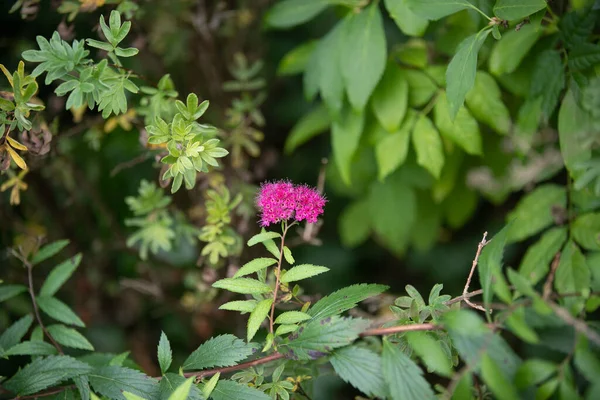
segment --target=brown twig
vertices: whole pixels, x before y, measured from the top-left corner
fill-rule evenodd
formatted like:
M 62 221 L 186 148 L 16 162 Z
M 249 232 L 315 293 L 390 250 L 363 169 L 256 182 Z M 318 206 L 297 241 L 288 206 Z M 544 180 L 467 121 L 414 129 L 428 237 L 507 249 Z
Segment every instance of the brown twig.
M 472 292 L 467 293 L 457 297 L 453 298 L 445 303 L 445 305 L 451 305 L 455 303 L 460 302 L 483 293 L 483 289 L 479 289 Z
M 131 168 L 151 158 L 153 154 L 149 152 L 145 152 L 140 155 L 134 158 L 124 162 L 118 164 L 111 170 L 110 175 L 112 177 L 116 176 L 120 171 Z
M 75 388 L 75 385 L 71 385 L 67 386 L 63 386 L 51 389 L 35 394 L 15 397 L 13 400 L 16 400 L 33 399 L 41 397 L 45 397 L 61 393 L 66 390 Z
M 560 258 L 561 254 L 559 251 L 554 257 L 552 262 L 550 271 L 545 282 L 543 289 L 543 299 L 548 300 L 552 293 L 552 287 L 555 275 L 558 267 L 560 263 Z
M 285 237 L 287 233 L 288 229 L 291 225 L 289 225 L 285 221 L 284 226 L 281 238 L 281 242 L 280 253 L 277 265 L 275 272 L 276 279 L 271 308 L 269 320 L 269 331 L 272 335 L 274 331 L 273 327 L 274 325 L 274 314 L 279 286 L 280 280 L 281 265 L 282 265 L 284 249 L 285 245 Z
M 217 373 L 226 373 L 249 368 L 255 366 L 268 363 L 284 358 L 283 354 L 277 352 L 267 356 L 233 366 L 218 368 L 196 372 L 192 372 L 184 373 L 184 377 L 188 378 L 193 376 L 199 378 L 209 377 L 214 375 Z
M 488 232 L 484 232 L 481 242 L 478 245 L 477 251 L 474 260 L 473 260 L 471 269 L 469 274 L 462 294 L 464 302 L 471 307 L 475 309 L 487 312 L 487 310 L 483 307 L 475 304 L 470 301 L 468 296 L 468 292 L 472 277 L 477 266 L 479 257 L 484 246 L 489 242 L 486 241 L 487 233 Z
M 417 331 L 424 331 L 439 330 L 444 328 L 440 325 L 436 325 L 431 323 L 423 323 L 419 324 L 413 324 L 381 328 L 370 329 L 363 332 L 359 335 L 360 337 L 375 336 L 380 336 L 398 333 L 404 332 Z
M 324 157 L 321 161 L 321 167 L 318 178 L 317 187 L 318 192 L 322 194 L 324 189 L 325 180 L 326 174 L 326 168 L 329 161 Z M 313 242 L 315 238 L 315 231 L 316 223 L 307 223 L 305 228 L 302 234 L 302 240 L 305 242 Z
M 600 346 L 600 336 L 597 332 L 592 329 L 583 321 L 576 318 L 572 316 L 568 310 L 551 301 L 545 301 L 553 310 L 556 315 L 563 320 L 566 324 L 570 325 L 578 332 L 584 335 L 591 341 L 596 345 Z

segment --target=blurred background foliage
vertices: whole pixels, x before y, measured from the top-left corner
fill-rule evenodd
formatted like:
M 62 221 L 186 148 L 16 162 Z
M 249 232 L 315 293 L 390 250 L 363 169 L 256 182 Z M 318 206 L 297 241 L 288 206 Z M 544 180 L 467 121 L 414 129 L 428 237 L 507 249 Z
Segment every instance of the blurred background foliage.
M 362 9 L 369 2 L 348 0 L 325 10 L 309 21 L 285 30 L 265 29 L 265 13 L 276 2 L 268 0 L 105 0 L 20 0 L 0 3 L 0 63 L 14 72 L 23 51 L 34 48 L 37 34 L 49 38 L 56 29 L 64 40 L 98 37 L 98 16 L 116 8 L 133 21 L 127 44 L 141 51 L 123 65 L 137 74 L 136 85 L 155 87 L 124 114 L 104 120 L 94 112 L 78 108 L 65 111 L 65 98 L 54 96 L 52 87 L 41 85 L 37 97 L 45 99 L 46 110 L 24 141 L 38 145 L 38 155 L 27 157 L 26 188 L 16 202 L 9 189 L 0 194 L 0 248 L 32 245 L 33 238 L 70 239 L 69 252 L 84 254 L 83 265 L 69 287 L 68 301 L 87 324 L 86 335 L 99 352 L 131 351 L 132 357 L 150 376 L 158 372 L 153 350 L 161 329 L 167 333 L 180 360 L 195 346 L 219 332 L 244 333 L 243 322 L 216 308 L 229 296 L 209 287 L 218 277 L 228 274 L 257 254 L 242 249 L 243 240 L 258 231 L 253 201 L 258 182 L 281 177 L 316 186 L 321 175 L 328 200 L 323 224 L 301 233 L 295 245 L 296 260 L 329 266 L 331 273 L 311 283 L 310 292 L 325 293 L 356 282 L 374 282 L 391 285 L 391 294 L 369 305 L 371 312 L 388 313 L 386 305 L 409 283 L 426 293 L 436 283 L 444 283 L 444 293 L 460 294 L 482 231 L 497 232 L 521 197 L 542 180 L 564 185 L 568 179 L 558 147 L 555 110 L 563 82 L 552 105 L 535 103 L 536 95 L 548 95 L 544 86 L 527 90 L 539 53 L 552 47 L 558 20 L 551 19 L 538 32 L 532 23 L 521 28 L 521 37 L 531 38 L 519 54 L 497 54 L 500 42 L 488 40 L 481 49 L 479 65 L 489 72 L 476 78 L 481 91 L 466 97 L 469 111 L 459 111 L 473 136 L 452 141 L 452 126 L 444 128 L 436 109 L 446 96 L 443 91 L 446 65 L 461 41 L 488 23 L 476 12 L 468 9 L 422 27 L 423 39 L 408 37 L 384 9 L 388 2 L 373 3 L 382 10 L 387 52 L 384 78 L 394 82 L 394 67 L 406 72 L 405 119 L 391 123 L 393 132 L 417 113 L 431 113 L 439 130 L 446 133 L 443 144 L 444 159 L 439 167 L 423 164 L 412 145 L 406 144 L 403 161 L 385 151 L 398 148 L 376 106 L 367 105 L 358 133 L 360 140 L 349 160 L 332 159 L 331 130 L 331 102 L 307 101 L 307 76 L 325 35 L 353 8 Z M 174 108 L 167 98 L 185 99 L 189 92 L 211 102 L 203 120 L 223 130 L 221 138 L 229 152 L 226 168 L 201 176 L 194 190 L 169 194 L 159 179 L 160 158 L 147 141 L 146 125 L 152 124 L 156 109 Z M 19 282 L 25 273 L 5 251 L 0 253 L 0 279 Z M 26 298 L 16 297 L 0 311 L 0 330 L 30 306 Z M 515 266 L 533 238 L 509 247 L 504 263 Z M 324 377 L 318 383 L 330 397 L 342 381 Z M 552 6 L 559 16 L 567 12 L 569 1 L 560 1 Z M 146 235 L 151 242 L 148 253 L 134 244 Z M 490 12 L 493 1 L 479 0 L 479 8 Z M 513 27 L 503 30 L 504 41 L 515 35 Z M 386 97 L 385 87 L 376 89 L 374 96 Z M 350 121 L 336 129 L 353 130 Z M 11 375 L 4 368 L 0 359 L 0 375 Z M 508 59 L 521 58 L 515 65 L 506 65 Z M 500 102 L 489 106 L 486 95 Z M 592 170 L 597 167 L 592 163 L 578 168 Z M 490 116 L 480 104 L 497 113 Z M 550 71 L 540 79 L 554 79 Z M 232 191 L 222 191 L 224 181 Z M 275 18 L 273 8 L 267 18 Z

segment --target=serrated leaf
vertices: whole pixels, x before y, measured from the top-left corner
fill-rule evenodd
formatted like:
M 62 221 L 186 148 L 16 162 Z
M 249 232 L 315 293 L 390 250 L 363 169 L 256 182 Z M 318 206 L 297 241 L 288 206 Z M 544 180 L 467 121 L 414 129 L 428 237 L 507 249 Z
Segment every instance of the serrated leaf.
M 89 365 L 85 363 L 68 356 L 60 355 L 43 358 L 36 358 L 32 362 L 21 369 L 7 381 L 3 383 L 4 388 L 21 396 L 32 394 L 59 383 L 77 376 L 89 373 L 93 370 Z
M 47 326 L 47 329 L 50 334 L 58 343 L 67 347 L 78 349 L 93 351 L 94 349 L 93 345 L 80 333 L 74 329 L 58 324 L 60 325 L 53 325 Z
M 282 283 L 286 283 L 293 282 L 309 278 L 316 275 L 329 271 L 329 268 L 314 265 L 310 264 L 302 264 L 294 267 L 289 270 L 282 275 L 281 280 Z
M 436 179 L 440 177 L 441 171 L 444 164 L 444 155 L 442 141 L 438 132 L 429 118 L 419 113 L 412 135 L 412 140 L 417 156 L 417 163 L 429 171 Z
M 0 352 L 1 356 L 28 355 L 53 355 L 57 354 L 57 349 L 52 345 L 48 343 L 40 341 L 25 341 L 15 345 L 4 352 Z
M 538 30 L 531 24 L 526 24 L 518 31 L 512 30 L 503 34 L 502 39 L 495 44 L 492 50 L 488 61 L 489 71 L 494 75 L 498 76 L 514 72 L 539 38 L 542 34 L 542 30 Z
M 408 5 L 409 0 L 385 0 L 384 3 L 391 17 L 403 33 L 409 36 L 423 36 L 429 24 L 427 19 L 415 14 Z
M 546 8 L 546 0 L 497 0 L 493 10 L 495 16 L 501 19 L 510 21 L 524 18 L 541 10 Z
M 142 397 L 146 399 L 153 399 L 157 397 L 159 393 L 158 384 L 156 380 L 138 371 L 128 368 L 114 365 L 100 367 L 95 369 L 88 375 L 90 383 L 94 391 L 111 399 L 115 399 L 119 400 L 124 399 L 123 392 L 126 391 Z
M 308 141 L 314 137 L 328 130 L 331 124 L 331 118 L 327 109 L 324 105 L 320 104 L 309 112 L 303 115 L 297 123 L 296 123 L 287 137 L 285 144 L 285 152 L 288 154 L 292 153 L 295 149 Z
M 384 379 L 389 388 L 390 396 L 392 400 L 432 400 L 436 398 L 429 384 L 424 378 L 421 369 L 407 356 L 400 350 L 387 340 L 383 340 L 382 363 L 382 371 Z
M 220 378 L 220 372 L 218 372 L 210 378 L 206 383 L 202 389 L 202 392 L 205 398 L 208 398 L 214 390 L 214 389 L 218 383 Z
M 380 124 L 389 132 L 393 132 L 397 130 L 405 116 L 408 103 L 408 83 L 401 69 L 395 64 L 389 64 L 381 80 L 375 89 L 371 101 L 371 107 Z
M 434 121 L 442 136 L 452 141 L 457 144 L 469 154 L 474 155 L 481 155 L 482 151 L 482 140 L 477 121 L 473 118 L 469 112 L 464 106 L 460 106 L 454 119 L 450 116 L 446 94 L 441 92 L 438 96 L 434 109 Z
M 271 400 L 271 397 L 259 390 L 240 383 L 229 380 L 220 380 L 211 395 L 212 400 L 230 400 L 234 399 L 255 400 Z
M 372 396 L 381 398 L 385 398 L 387 390 L 382 376 L 381 361 L 379 355 L 367 349 L 355 346 L 348 346 L 348 347 L 337 350 L 331 356 L 330 361 L 339 377 L 359 390 L 368 396 Z
M 474 9 L 476 8 L 472 3 L 467 0 L 406 0 L 406 3 L 411 10 L 416 14 L 430 20 L 437 20 L 462 10 L 470 8 Z
M 0 286 L 0 302 L 1 302 L 5 301 L 22 293 L 27 291 L 27 287 L 23 285 L 3 284 L 1 285 Z
M 244 312 L 249 312 L 253 311 L 256 306 L 257 302 L 256 300 L 245 300 L 241 301 L 234 301 L 228 302 L 220 306 L 219 309 Z
M 341 70 L 349 100 L 355 110 L 363 110 L 370 96 L 384 72 L 386 61 L 386 42 L 382 18 L 378 4 L 374 3 L 364 9 L 358 14 L 352 15 L 348 21 L 344 34 L 341 52 Z
M 454 56 L 448 66 L 446 74 L 448 107 L 451 119 L 455 118 L 460 108 L 463 104 L 467 94 L 473 87 L 475 82 L 477 66 L 478 53 L 483 44 L 490 32 L 490 29 L 485 29 L 475 34 L 468 37 L 461 42 L 458 47 Z
M 36 296 L 36 301 L 41 310 L 49 316 L 57 320 L 66 324 L 79 326 L 80 327 L 86 327 L 82 320 L 71 310 L 71 308 L 61 301 L 51 296 Z
M 285 259 L 288 264 L 293 265 L 295 262 L 295 260 L 290 249 L 286 246 L 284 246 L 283 251 L 283 255 Z
M 508 134 L 511 123 L 511 119 L 508 109 L 502 100 L 502 94 L 498 85 L 492 76 L 486 72 L 477 70 L 474 87 L 466 94 L 466 105 L 476 119 L 481 122 L 489 126 L 498 133 L 504 135 Z
M 519 268 L 519 274 L 527 278 L 534 285 L 540 281 L 549 272 L 549 264 L 557 253 L 562 247 L 567 238 L 567 232 L 566 228 L 560 228 L 556 227 L 551 229 L 544 233 L 540 239 L 534 244 L 529 246 L 523 258 Z
M 273 303 L 273 299 L 264 299 L 266 300 L 259 301 L 254 309 L 251 313 L 248 320 L 247 329 L 247 342 L 250 342 L 255 335 L 263 321 L 266 319 Z
M 253 347 L 233 335 L 227 334 L 214 337 L 210 339 L 201 345 L 187 358 L 182 367 L 185 370 L 199 370 L 214 367 L 219 367 L 236 365 L 240 361 L 246 358 L 253 353 Z
M 427 332 L 407 332 L 406 337 L 408 343 L 419 357 L 421 358 L 429 370 L 447 377 L 451 376 L 452 372 L 452 363 L 448 356 L 443 349 L 439 341 L 435 339 Z
M 174 393 L 176 389 L 186 381 L 186 378 L 180 375 L 173 373 L 166 373 L 160 381 L 159 390 L 159 400 L 169 400 L 169 397 Z M 203 400 L 204 397 L 196 385 L 192 385 L 188 398 L 190 400 Z
M 507 221 L 512 221 L 510 230 L 507 239 L 509 243 L 523 240 L 539 232 L 554 223 L 553 208 L 558 207 L 566 208 L 566 189 L 562 186 L 551 184 L 545 184 L 538 187 L 521 199 L 515 209 L 508 214 Z
M 310 20 L 319 14 L 329 6 L 331 2 L 324 0 L 285 0 L 275 4 L 265 15 L 265 21 L 268 26 L 280 29 L 286 29 L 301 24 Z
M 335 348 L 346 346 L 350 344 L 357 339 L 359 334 L 368 326 L 368 322 L 364 320 L 335 316 L 322 319 L 314 319 L 302 326 L 284 342 L 279 345 L 280 351 L 286 354 L 288 358 L 300 360 L 311 360 L 319 358 L 325 355 Z
M 178 386 L 169 397 L 168 400 L 187 400 L 193 384 L 195 377 L 190 377 L 183 383 Z
M 172 360 L 172 352 L 169 340 L 164 332 L 161 333 L 157 350 L 157 356 L 161 370 L 163 374 L 168 370 L 171 364 Z
M 85 375 L 79 375 L 81 376 L 74 377 L 73 380 L 74 381 L 78 391 L 80 395 L 80 399 L 83 400 L 90 400 L 91 394 L 88 377 Z
M 585 144 L 585 139 L 593 130 L 590 123 L 590 118 L 587 112 L 580 107 L 572 90 L 568 90 L 564 97 L 559 110 L 558 119 L 558 129 L 560 149 L 566 167 L 572 175 L 575 167 L 579 162 L 586 161 L 591 158 L 591 150 L 589 146 Z
M 262 282 L 258 281 L 254 279 L 246 278 L 226 278 L 215 282 L 212 286 L 216 288 L 222 289 L 237 293 L 246 294 L 259 294 L 269 292 L 272 290 L 270 286 Z
M 24 316 L 15 322 L 4 331 L 0 336 L 0 348 L 8 349 L 20 342 L 25 335 L 29 329 L 33 321 L 33 317 L 29 314 Z
M 506 243 L 508 233 L 512 227 L 510 225 L 505 227 L 493 237 L 491 241 L 484 247 L 479 258 L 479 263 L 477 268 L 480 282 L 483 294 L 484 307 L 488 310 L 494 291 L 505 301 L 510 301 L 510 292 L 506 295 L 505 290 L 506 283 L 502 271 L 502 264 L 504 248 Z
M 30 262 L 33 266 L 51 257 L 61 251 L 65 247 L 69 244 L 69 240 L 60 240 L 50 243 L 42 247 L 32 258 Z
M 315 319 L 322 319 L 331 316 L 337 315 L 356 306 L 356 304 L 368 298 L 382 293 L 388 289 L 389 286 L 373 284 L 358 284 L 343 288 L 324 297 L 315 303 L 307 312 Z
M 558 103 L 559 97 L 565 85 L 565 73 L 560 53 L 556 50 L 547 50 L 540 54 L 537 59 L 531 78 L 530 95 L 531 98 L 542 97 L 542 118 L 544 122 L 548 121 L 552 115 Z
M 44 282 L 40 290 L 40 296 L 53 296 L 60 288 L 71 276 L 80 263 L 82 257 L 80 253 L 75 256 L 54 267 Z
M 253 236 L 248 240 L 247 245 L 251 247 L 255 245 L 256 244 L 261 243 L 267 240 L 281 237 L 281 234 L 277 233 L 278 232 L 265 231 Z
M 352 111 L 350 107 L 345 106 L 339 118 L 333 122 L 331 130 L 331 140 L 332 150 L 335 161 L 343 182 L 348 186 L 351 184 L 351 175 L 350 175 L 352 160 L 358 148 L 364 125 L 364 114 Z
M 294 324 L 308 320 L 312 318 L 309 314 L 303 312 L 297 311 L 289 311 L 281 314 L 275 319 L 275 324 Z
M 254 273 L 277 263 L 278 261 L 273 258 L 257 258 L 245 264 L 234 274 L 233 278 L 237 278 Z

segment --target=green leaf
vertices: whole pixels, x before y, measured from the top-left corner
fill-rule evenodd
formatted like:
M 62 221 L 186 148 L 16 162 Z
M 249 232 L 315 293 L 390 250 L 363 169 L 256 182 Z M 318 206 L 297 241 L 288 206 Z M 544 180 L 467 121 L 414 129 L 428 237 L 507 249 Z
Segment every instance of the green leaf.
M 54 385 L 77 376 L 89 373 L 92 369 L 89 365 L 85 363 L 68 356 L 59 355 L 42 358 L 36 358 L 32 362 L 21 369 L 7 381 L 3 382 L 3 387 L 8 390 L 21 396 L 29 395 L 40 391 Z
M 423 36 L 428 26 L 428 20 L 414 13 L 408 5 L 409 0 L 385 0 L 384 3 L 391 17 L 402 32 L 409 36 Z
M 521 199 L 515 209 L 508 214 L 507 221 L 512 221 L 511 227 L 507 238 L 508 242 L 515 242 L 523 240 L 538 233 L 547 227 L 554 223 L 553 208 L 557 207 L 566 208 L 566 189 L 562 186 L 551 184 L 545 184 L 538 187 Z
M 272 290 L 270 286 L 254 279 L 246 278 L 226 278 L 215 282 L 212 286 L 216 288 L 222 289 L 237 293 L 246 294 L 257 294 L 269 292 Z
M 59 343 L 67 347 L 78 349 L 93 351 L 94 349 L 93 345 L 80 333 L 74 329 L 67 327 L 63 325 L 58 324 L 56 325 L 51 325 L 46 327 L 51 336 Z
M 69 244 L 69 240 L 59 240 L 48 244 L 42 247 L 32 258 L 30 262 L 33 266 L 51 257 L 61 251 L 65 247 Z
M 534 344 L 539 344 L 540 340 L 539 336 L 533 328 L 531 327 L 526 319 L 525 310 L 524 308 L 519 308 L 514 312 L 510 314 L 506 320 L 506 324 L 512 333 L 516 336 L 522 340 L 527 343 Z
M 183 383 L 178 386 L 169 397 L 168 400 L 187 400 L 191 390 L 195 377 L 190 377 Z
M 54 268 L 50 273 L 44 282 L 40 290 L 40 296 L 53 296 L 60 288 L 71 276 L 80 263 L 81 261 L 81 252 L 75 256 L 65 261 Z
M 157 398 L 159 393 L 158 384 L 156 380 L 138 371 L 129 368 L 112 365 L 97 368 L 92 372 L 88 374 L 90 383 L 95 392 L 112 399 L 125 399 L 123 392 L 129 392 L 146 399 L 152 399 Z
M 517 371 L 515 379 L 515 385 L 520 389 L 524 389 L 531 386 L 537 385 L 545 381 L 558 370 L 558 365 L 549 361 L 540 359 L 528 359 L 523 362 Z
M 558 102 L 560 95 L 565 84 L 565 74 L 560 53 L 556 50 L 547 50 L 540 54 L 537 59 L 531 79 L 530 96 L 532 98 L 542 97 L 542 118 L 544 122 L 548 121 L 552 115 Z
M 326 0 L 285 0 L 275 4 L 265 15 L 265 22 L 268 26 L 279 29 L 286 29 L 306 22 L 312 19 L 319 14 L 329 6 L 330 2 Z
M 1 285 L 0 286 L 0 302 L 1 302 L 5 301 L 22 293 L 27 291 L 27 287 L 23 285 L 3 284 Z
M 275 320 L 275 324 L 294 324 L 311 319 L 311 315 L 303 312 L 297 311 L 290 311 L 280 314 Z
M 29 329 L 33 321 L 33 317 L 29 314 L 21 318 L 15 322 L 3 332 L 0 336 L 0 348 L 4 349 L 8 349 L 20 342 L 25 335 Z
M 115 49 L 115 54 L 120 57 L 132 57 L 138 54 L 139 50 L 136 48 L 122 48 L 118 47 L 116 48 Z
M 147 400 L 142 397 L 126 391 L 125 392 L 124 390 L 123 395 L 127 400 Z
M 90 46 L 94 48 L 96 48 L 109 52 L 113 50 L 114 48 L 112 44 L 88 38 L 87 40 L 86 38 L 86 43 Z
M 442 136 L 456 143 L 469 154 L 474 155 L 481 155 L 482 151 L 482 142 L 481 135 L 477 121 L 474 119 L 466 108 L 462 106 L 459 107 L 457 115 L 453 119 L 450 115 L 446 94 L 441 92 L 438 96 L 434 109 L 434 121 Z
M 479 261 L 478 270 L 481 287 L 483 290 L 483 300 L 485 309 L 489 309 L 489 305 L 493 296 L 493 290 L 497 292 L 500 297 L 505 301 L 510 301 L 510 293 L 501 295 L 501 291 L 499 294 L 497 289 L 501 289 L 506 285 L 502 271 L 502 264 L 504 247 L 506 243 L 507 235 L 510 231 L 511 225 L 505 227 L 493 237 L 493 239 L 482 249 Z
M 172 362 L 172 352 L 169 340 L 164 332 L 161 333 L 157 350 L 157 356 L 162 373 L 165 374 L 168 370 Z
M 389 388 L 391 399 L 396 400 L 432 400 L 436 398 L 429 384 L 425 379 L 421 370 L 414 362 L 399 349 L 387 340 L 383 340 L 382 363 L 382 370 L 384 379 Z
M 505 376 L 494 360 L 489 355 L 484 353 L 481 360 L 481 374 L 484 381 L 489 387 L 498 400 L 513 400 L 519 398 L 516 388 L 512 384 Z
M 312 40 L 298 46 L 286 53 L 279 63 L 277 70 L 277 75 L 282 76 L 286 76 L 295 75 L 301 73 L 305 70 L 307 64 L 316 47 L 318 42 L 314 40 Z
M 510 21 L 524 18 L 541 10 L 546 8 L 546 0 L 497 0 L 493 9 L 495 16 L 501 19 Z
M 69 325 L 75 325 L 81 327 L 86 327 L 82 320 L 71 310 L 71 308 L 61 301 L 51 296 L 38 296 L 35 300 L 42 311 L 52 318 Z
M 321 96 L 331 114 L 338 116 L 342 109 L 344 100 L 344 79 L 340 73 L 342 52 L 348 17 L 336 24 L 336 25 L 320 42 L 314 55 L 318 64 L 319 75 L 318 80 Z
M 233 278 L 237 278 L 254 273 L 277 263 L 278 261 L 273 258 L 257 258 L 245 264 L 234 274 Z
M 435 81 L 422 71 L 412 70 L 404 70 L 403 72 L 408 83 L 409 87 L 409 105 L 415 107 L 421 107 L 428 103 L 432 97 L 438 90 L 438 86 Z
M 405 2 L 414 13 L 430 20 L 437 20 L 462 10 L 470 8 L 475 10 L 476 8 L 472 3 L 467 0 L 406 0 Z
M 239 383 L 229 380 L 220 380 L 211 395 L 212 400 L 230 400 L 234 399 L 255 400 L 271 400 L 271 397 L 259 390 L 244 384 Z
M 596 251 L 600 250 L 600 213 L 588 213 L 579 216 L 576 218 L 571 227 L 571 232 L 574 240 L 585 249 Z
M 375 155 L 378 167 L 378 179 L 382 181 L 404 163 L 408 154 L 409 143 L 412 129 L 416 120 L 414 113 L 411 113 L 400 129 L 397 131 L 381 137 L 375 147 Z M 357 230 L 357 227 L 352 228 Z
M 338 231 L 343 245 L 347 247 L 355 247 L 362 243 L 369 237 L 370 229 L 369 203 L 363 199 L 352 203 L 343 210 L 338 222 L 339 226 Z
M 569 54 L 568 61 L 569 68 L 573 71 L 580 71 L 585 70 L 600 63 L 600 45 L 584 42 L 574 46 L 572 50 Z
M 285 150 L 286 154 L 291 154 L 294 150 L 314 137 L 328 130 L 331 124 L 331 118 L 326 107 L 320 104 L 309 112 L 303 115 L 300 119 L 294 126 L 288 136 L 285 143 Z
M 417 163 L 429 171 L 436 179 L 440 177 L 441 171 L 444 164 L 444 155 L 442 141 L 437 130 L 429 118 L 419 113 L 412 136 L 412 140 L 417 156 Z
M 448 377 L 452 375 L 452 365 L 450 359 L 444 350 L 440 342 L 426 332 L 406 332 L 406 338 L 408 343 L 419 357 L 423 360 L 429 371 L 435 372 L 443 376 Z
M 511 30 L 505 33 L 502 38 L 494 46 L 490 54 L 488 63 L 490 72 L 494 75 L 498 76 L 514 72 L 539 38 L 542 34 L 542 30 L 538 30 L 531 24 L 525 24 L 519 31 Z
M 561 254 L 559 265 L 557 269 L 554 284 L 556 290 L 559 294 L 570 293 L 581 293 L 589 290 L 591 282 L 591 274 L 585 258 L 578 247 L 572 241 L 568 241 L 565 246 Z M 583 308 L 585 299 L 580 297 L 570 297 L 563 300 L 565 305 L 575 314 L 579 313 Z
M 393 132 L 397 130 L 405 116 L 408 102 L 408 83 L 401 70 L 396 64 L 390 63 L 387 68 L 381 80 L 373 93 L 371 103 L 373 112 L 381 125 L 389 132 Z
M 575 351 L 574 363 L 577 368 L 588 381 L 597 384 L 600 380 L 600 361 L 594 353 L 588 342 L 588 338 L 583 335 L 579 335 Z
M 336 291 L 329 295 L 324 297 L 315 303 L 307 312 L 315 319 L 322 319 L 331 316 L 337 315 L 347 310 L 354 308 L 359 302 L 382 293 L 388 289 L 386 285 L 368 284 L 356 284 Z
M 329 268 L 314 265 L 310 264 L 302 264 L 294 267 L 289 270 L 282 275 L 281 280 L 282 283 L 286 283 L 293 282 L 309 278 L 320 274 L 329 271 Z
M 57 349 L 52 345 L 48 343 L 41 341 L 25 341 L 15 345 L 4 352 L 0 354 L 4 357 L 8 356 L 21 355 L 53 355 L 57 354 Z
M 338 376 L 368 396 L 373 397 L 385 398 L 387 390 L 382 375 L 380 356 L 368 349 L 355 346 L 350 346 L 334 351 L 329 360 Z
M 364 320 L 348 318 L 342 318 L 338 316 L 334 316 L 323 319 L 314 319 L 302 326 L 284 342 L 279 345 L 279 349 L 289 358 L 300 360 L 310 360 L 319 358 L 325 355 L 333 349 L 349 345 L 358 338 L 358 335 L 368 326 L 368 322 Z
M 249 312 L 253 311 L 257 304 L 256 300 L 245 300 L 243 301 L 234 301 L 228 302 L 220 306 L 219 309 L 244 312 Z
M 333 122 L 331 132 L 331 142 L 333 154 L 343 182 L 348 186 L 352 183 L 350 175 L 352 160 L 354 155 L 359 146 L 360 139 L 364 125 L 364 115 L 353 112 L 347 105 L 343 110 L 338 120 Z
M 201 345 L 187 358 L 182 367 L 185 370 L 200 370 L 213 367 L 219 367 L 236 365 L 240 361 L 246 358 L 253 353 L 253 347 L 233 335 L 227 334 L 220 335 L 210 339 Z
M 349 100 L 355 110 L 363 110 L 370 96 L 383 74 L 386 62 L 386 42 L 382 18 L 378 5 L 373 3 L 357 14 L 352 15 L 348 21 L 344 34 L 341 50 L 341 73 L 344 80 Z
M 295 260 L 290 249 L 286 246 L 284 246 L 283 251 L 283 255 L 287 263 L 291 265 L 295 263 Z
M 477 120 L 487 125 L 493 129 L 498 133 L 504 135 L 508 134 L 511 124 L 511 119 L 508 109 L 502 100 L 502 94 L 498 85 L 492 76 L 486 72 L 477 70 L 474 87 L 466 94 L 466 105 Z
M 467 94 L 473 87 L 475 82 L 477 66 L 478 53 L 480 49 L 490 32 L 490 29 L 485 29 L 475 34 L 468 37 L 461 42 L 458 47 L 454 56 L 448 66 L 446 74 L 448 103 L 450 116 L 453 120 L 463 104 Z
M 528 248 L 523 258 L 519 268 L 519 274 L 525 277 L 533 284 L 537 283 L 549 272 L 549 264 L 562 247 L 567 238 L 567 230 L 563 227 L 556 227 L 545 232 L 539 240 Z
M 186 380 L 186 378 L 180 375 L 173 373 L 166 373 L 160 381 L 159 388 L 159 395 L 158 399 L 163 400 L 169 400 L 169 398 Z M 196 385 L 192 385 L 190 392 L 187 399 L 194 400 L 203 400 L 204 397 Z
M 248 240 L 247 245 L 250 247 L 268 240 L 281 237 L 281 234 L 280 234 L 276 232 L 265 231 L 253 236 Z
M 266 300 L 259 301 L 254 309 L 250 314 L 248 321 L 247 328 L 247 342 L 250 342 L 257 332 L 260 327 L 262 323 L 267 317 L 271 308 L 272 302 L 273 304 L 273 299 L 264 299 Z
M 589 117 L 585 110 L 580 107 L 572 90 L 568 90 L 564 97 L 559 110 L 558 119 L 558 129 L 560 149 L 566 167 L 572 175 L 577 164 L 583 161 L 587 161 L 591 156 L 591 148 L 585 143 L 585 139 L 592 130 Z

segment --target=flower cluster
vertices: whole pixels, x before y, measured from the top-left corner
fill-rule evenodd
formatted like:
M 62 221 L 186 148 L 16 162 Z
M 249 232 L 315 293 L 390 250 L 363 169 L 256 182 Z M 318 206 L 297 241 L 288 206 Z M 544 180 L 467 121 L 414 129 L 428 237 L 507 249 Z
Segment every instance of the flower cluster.
M 316 189 L 303 185 L 295 185 L 287 181 L 276 181 L 278 182 L 263 183 L 257 197 L 257 205 L 261 213 L 261 226 L 265 227 L 271 224 L 286 220 L 293 218 L 299 222 L 305 220 L 310 223 L 316 223 L 318 217 L 323 213 L 326 200 Z

